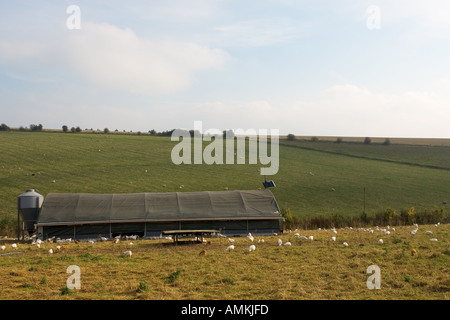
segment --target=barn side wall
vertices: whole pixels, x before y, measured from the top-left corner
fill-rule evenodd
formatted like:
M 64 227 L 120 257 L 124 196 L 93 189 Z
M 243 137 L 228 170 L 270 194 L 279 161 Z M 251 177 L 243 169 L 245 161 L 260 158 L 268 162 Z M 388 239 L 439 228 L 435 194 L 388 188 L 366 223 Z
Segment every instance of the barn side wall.
M 203 221 L 186 221 L 164 222 L 127 223 L 95 224 L 60 226 L 41 226 L 38 231 L 38 237 L 43 240 L 54 237 L 56 238 L 91 239 L 102 237 L 112 238 L 119 235 L 137 235 L 145 238 L 160 237 L 163 230 L 181 230 L 210 229 L 219 230 L 223 235 L 230 236 L 242 236 L 246 235 L 250 232 L 255 235 L 270 235 L 281 232 L 281 225 L 280 220 L 229 220 L 225 221 L 211 220 Z

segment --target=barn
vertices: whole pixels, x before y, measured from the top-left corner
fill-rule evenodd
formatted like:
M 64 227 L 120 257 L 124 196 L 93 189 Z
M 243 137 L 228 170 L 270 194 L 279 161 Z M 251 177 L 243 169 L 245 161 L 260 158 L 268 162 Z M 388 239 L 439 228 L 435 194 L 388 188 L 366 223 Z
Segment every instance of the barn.
M 254 234 L 271 234 L 280 232 L 282 217 L 277 203 L 270 189 L 256 190 L 212 191 L 189 192 L 111 194 L 73 193 L 49 193 L 44 199 L 36 225 L 39 238 L 43 239 L 53 237 L 80 239 L 101 236 L 111 238 L 117 235 L 138 235 L 145 238 L 157 237 L 167 230 L 196 230 L 200 229 L 217 230 L 224 235 L 233 236 L 245 235 L 250 232 Z

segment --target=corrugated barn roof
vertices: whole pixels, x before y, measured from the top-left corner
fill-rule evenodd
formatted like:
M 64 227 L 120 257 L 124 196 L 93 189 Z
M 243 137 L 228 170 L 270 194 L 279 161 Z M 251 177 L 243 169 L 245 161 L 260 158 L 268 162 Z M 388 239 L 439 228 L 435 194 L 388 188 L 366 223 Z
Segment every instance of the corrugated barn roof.
M 51 193 L 46 196 L 37 222 L 37 226 L 130 222 L 147 222 L 213 220 L 281 219 L 278 205 L 272 193 L 267 189 L 263 190 L 183 192 L 163 193 L 104 194 L 70 193 Z

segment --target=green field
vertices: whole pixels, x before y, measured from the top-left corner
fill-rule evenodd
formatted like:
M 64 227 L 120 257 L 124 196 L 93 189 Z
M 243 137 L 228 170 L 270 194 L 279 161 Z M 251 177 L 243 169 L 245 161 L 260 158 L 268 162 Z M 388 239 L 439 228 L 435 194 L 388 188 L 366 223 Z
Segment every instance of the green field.
M 52 192 L 132 193 L 137 192 L 174 192 L 234 189 L 253 189 L 260 188 L 264 179 L 259 172 L 262 164 L 230 165 L 199 165 L 173 164 L 171 160 L 171 149 L 178 143 L 170 141 L 170 137 L 158 137 L 143 135 L 99 134 L 81 134 L 46 132 L 0 132 L 0 222 L 0 233 L 14 235 L 15 223 L 17 212 L 17 196 L 31 187 L 43 195 Z M 280 161 L 278 174 L 266 178 L 275 180 L 276 188 L 272 189 L 280 207 L 289 208 L 295 217 L 317 217 L 335 215 L 357 217 L 363 212 L 365 191 L 365 208 L 368 215 L 390 208 L 398 211 L 414 207 L 416 212 L 423 210 L 446 209 L 450 204 L 450 194 L 449 145 L 434 146 L 401 144 L 393 143 L 389 146 L 374 144 L 368 145 L 352 143 L 316 143 L 287 145 L 288 141 L 282 140 L 280 147 Z
M 310 140 L 298 139 L 293 141 L 283 141 L 284 145 L 289 145 L 311 150 L 317 150 L 334 154 L 342 154 L 354 157 L 375 160 L 379 160 L 410 165 L 450 170 L 450 145 L 445 145 L 447 140 L 442 140 L 438 141 L 432 140 L 427 144 L 422 144 L 427 142 L 419 139 L 404 139 L 400 140 L 392 139 L 389 145 L 384 145 L 383 142 L 372 142 L 368 145 L 357 141 L 350 140 L 337 143 L 335 138 L 335 141 L 326 140 L 314 142 Z
M 417 235 L 411 236 L 412 225 L 398 226 L 388 235 L 372 226 L 374 233 L 358 228 L 339 228 L 336 235 L 329 228 L 289 230 L 278 236 L 256 237 L 255 242 L 263 238 L 265 243 L 256 243 L 256 252 L 248 252 L 249 240 L 244 237 L 235 239 L 235 251 L 225 251 L 230 242 L 225 238 L 212 238 L 210 244 L 203 244 L 174 246 L 170 240 L 137 240 L 131 245 L 125 239 L 116 245 L 110 241 L 93 243 L 43 243 L 40 248 L 21 241 L 15 249 L 10 245 L 17 240 L 0 238 L 0 245 L 5 245 L 5 250 L 0 251 L 0 300 L 19 299 L 75 300 L 116 299 L 192 300 L 198 299 L 245 300 L 362 299 L 415 299 L 448 300 L 450 291 L 449 268 L 449 227 L 447 214 L 441 224 L 420 225 Z M 259 172 L 261 165 L 173 165 L 170 152 L 176 143 L 167 138 L 141 135 L 52 133 L 46 132 L 0 132 L 0 209 L 1 235 L 15 236 L 17 196 L 30 187 L 45 195 L 51 192 L 93 192 L 98 193 L 171 192 L 261 188 L 263 179 Z M 432 156 L 432 165 L 441 164 L 443 168 L 429 167 L 429 146 L 416 144 L 414 163 L 404 164 L 412 159 L 409 144 L 372 145 L 345 144 L 338 155 L 331 143 L 323 142 L 314 146 L 288 145 L 283 139 L 280 146 L 280 165 L 278 174 L 267 178 L 275 180 L 276 188 L 272 189 L 281 208 L 289 208 L 296 217 L 326 217 L 338 215 L 358 218 L 363 210 L 365 188 L 366 192 L 366 212 L 374 214 L 389 207 L 396 210 L 415 208 L 415 212 L 438 208 L 447 213 L 450 200 L 450 170 L 445 167 L 449 147 L 442 146 Z M 78 265 L 81 270 L 81 289 L 65 290 L 68 265 Z M 367 267 L 377 264 L 381 271 L 381 288 L 372 290 L 367 287 Z M 288 247 L 278 247 L 277 238 L 293 243 Z M 295 236 L 297 232 L 314 240 L 303 240 Z M 134 253 L 130 258 L 122 256 L 128 248 Z M 329 241 L 332 235 L 338 237 L 335 242 Z M 206 255 L 198 256 L 202 249 L 206 250 Z M 66 247 L 61 251 L 57 251 L 57 245 Z M 47 253 L 50 248 L 54 250 L 54 254 Z M 382 237 L 384 244 L 377 243 Z

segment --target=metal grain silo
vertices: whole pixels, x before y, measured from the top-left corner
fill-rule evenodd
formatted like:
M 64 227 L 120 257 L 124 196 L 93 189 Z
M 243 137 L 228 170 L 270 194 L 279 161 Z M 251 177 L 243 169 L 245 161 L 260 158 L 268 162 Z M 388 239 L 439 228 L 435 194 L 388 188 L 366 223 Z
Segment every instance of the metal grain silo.
M 44 198 L 41 194 L 37 193 L 34 189 L 27 189 L 26 192 L 18 196 L 18 240 L 21 234 L 23 239 L 24 235 L 24 231 L 26 227 L 29 235 L 31 235 L 34 231 L 34 225 L 36 224 Z M 23 219 L 21 224 L 20 219 Z

